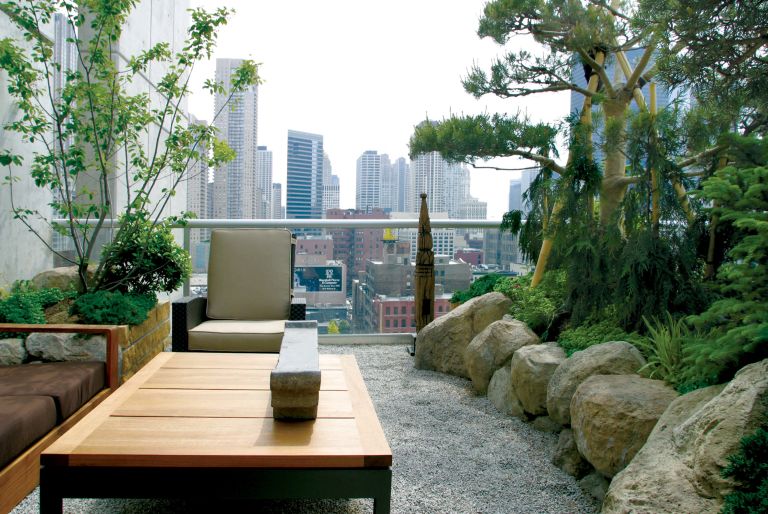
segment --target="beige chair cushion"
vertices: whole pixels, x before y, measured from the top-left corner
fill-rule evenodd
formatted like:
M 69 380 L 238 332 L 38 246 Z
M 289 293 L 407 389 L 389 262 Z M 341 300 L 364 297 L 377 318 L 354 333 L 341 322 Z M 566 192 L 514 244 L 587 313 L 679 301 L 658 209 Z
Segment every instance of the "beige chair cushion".
M 250 321 L 228 320 L 210 320 L 202 323 L 189 331 L 189 350 L 195 350 L 225 352 L 270 352 L 275 353 L 280 351 L 286 321 Z
M 207 318 L 212 319 L 245 320 L 268 320 L 289 319 L 292 277 L 291 272 L 291 232 L 283 229 L 223 229 L 212 231 L 208 275 L 208 289 Z

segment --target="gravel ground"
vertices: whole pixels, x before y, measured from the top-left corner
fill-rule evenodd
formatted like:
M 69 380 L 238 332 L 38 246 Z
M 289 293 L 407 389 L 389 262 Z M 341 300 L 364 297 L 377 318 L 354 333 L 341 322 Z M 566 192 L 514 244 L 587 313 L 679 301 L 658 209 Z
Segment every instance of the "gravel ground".
M 556 435 L 539 432 L 520 420 L 500 414 L 485 397 L 474 396 L 469 380 L 413 368 L 413 360 L 402 346 L 321 346 L 321 353 L 351 353 L 355 355 L 393 452 L 392 513 L 593 513 L 599 508 L 591 498 L 580 490 L 574 479 L 549 463 L 558 439 Z M 243 502 L 212 503 L 147 500 L 77 500 L 64 500 L 64 511 L 70 513 L 167 513 L 200 512 L 370 513 L 372 509 L 372 500 Z M 38 494 L 35 490 L 11 514 L 38 513 Z

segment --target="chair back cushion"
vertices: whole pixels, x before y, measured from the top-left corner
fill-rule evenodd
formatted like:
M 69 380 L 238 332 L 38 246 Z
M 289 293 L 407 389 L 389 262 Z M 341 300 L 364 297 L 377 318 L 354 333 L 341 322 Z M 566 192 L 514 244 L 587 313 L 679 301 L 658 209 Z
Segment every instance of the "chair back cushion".
M 290 310 L 292 275 L 292 234 L 286 229 L 221 229 L 212 231 L 208 272 L 208 288 L 207 317 L 211 319 L 238 320 L 288 320 Z

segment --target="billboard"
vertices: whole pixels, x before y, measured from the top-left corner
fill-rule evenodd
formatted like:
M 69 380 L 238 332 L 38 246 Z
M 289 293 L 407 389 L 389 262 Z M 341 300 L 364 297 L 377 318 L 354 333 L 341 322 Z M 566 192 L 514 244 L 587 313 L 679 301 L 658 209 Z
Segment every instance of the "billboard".
M 294 289 L 309 292 L 342 292 L 342 268 L 339 266 L 297 266 L 294 270 Z

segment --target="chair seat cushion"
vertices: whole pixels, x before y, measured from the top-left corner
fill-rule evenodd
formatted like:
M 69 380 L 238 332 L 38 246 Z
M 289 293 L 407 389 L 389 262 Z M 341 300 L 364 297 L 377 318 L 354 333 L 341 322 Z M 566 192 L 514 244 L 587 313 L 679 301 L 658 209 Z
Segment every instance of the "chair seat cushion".
M 51 396 L 55 402 L 58 422 L 62 421 L 75 412 L 96 394 L 106 387 L 105 378 L 105 364 L 101 362 L 57 362 L 53 363 L 29 364 L 14 366 L 0 366 L 0 396 Z
M 47 433 L 56 426 L 56 407 L 52 398 L 48 396 L 0 396 L 0 469 L 21 454 L 24 450 Z
M 255 321 L 223 320 L 207 320 L 189 331 L 189 349 L 220 352 L 253 352 L 276 353 L 280 351 L 285 325 L 285 320 Z

